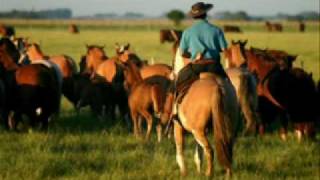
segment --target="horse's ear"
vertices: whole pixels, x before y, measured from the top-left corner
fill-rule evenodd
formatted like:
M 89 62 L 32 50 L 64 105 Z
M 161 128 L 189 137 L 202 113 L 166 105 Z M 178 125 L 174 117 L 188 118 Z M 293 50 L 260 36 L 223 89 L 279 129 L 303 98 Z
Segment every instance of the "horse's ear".
M 85 45 L 88 50 L 90 46 L 87 44 L 85 44 Z
M 287 57 L 289 61 L 293 62 L 294 61 L 295 61 L 298 55 L 288 55 Z
M 232 45 L 236 44 L 236 42 L 232 39 L 231 41 Z
M 124 48 L 124 50 L 129 50 L 130 46 L 130 43 L 128 43 Z
M 248 40 L 247 39 L 245 40 L 241 43 L 244 47 L 247 43 L 248 41 Z

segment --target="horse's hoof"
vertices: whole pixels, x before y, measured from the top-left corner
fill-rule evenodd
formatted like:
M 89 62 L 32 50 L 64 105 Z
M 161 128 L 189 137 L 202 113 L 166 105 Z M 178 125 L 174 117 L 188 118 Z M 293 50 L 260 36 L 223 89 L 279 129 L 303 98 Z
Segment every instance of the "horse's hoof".
M 227 168 L 229 169 L 226 169 L 225 175 L 225 179 L 230 179 L 232 177 L 232 173 L 231 169 Z

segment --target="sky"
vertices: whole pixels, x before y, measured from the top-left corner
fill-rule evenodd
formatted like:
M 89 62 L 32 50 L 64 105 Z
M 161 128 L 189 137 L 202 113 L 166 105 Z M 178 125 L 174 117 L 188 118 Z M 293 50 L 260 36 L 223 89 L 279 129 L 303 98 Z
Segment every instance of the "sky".
M 199 1 L 191 0 L 0 0 L 0 11 L 9 11 L 13 9 L 24 10 L 32 10 L 30 9 L 38 10 L 60 8 L 70 8 L 72 11 L 74 16 L 92 15 L 98 13 L 110 13 L 123 14 L 127 12 L 135 12 L 142 13 L 149 16 L 157 16 L 162 15 L 173 9 L 179 9 L 185 12 L 187 12 L 194 3 Z M 228 10 L 229 11 L 236 11 L 243 10 L 252 15 L 274 15 L 281 12 L 281 13 L 294 14 L 304 11 L 313 11 L 320 12 L 320 7 L 319 0 L 216 0 L 212 1 L 202 1 L 205 2 L 214 4 L 214 8 L 210 13 Z

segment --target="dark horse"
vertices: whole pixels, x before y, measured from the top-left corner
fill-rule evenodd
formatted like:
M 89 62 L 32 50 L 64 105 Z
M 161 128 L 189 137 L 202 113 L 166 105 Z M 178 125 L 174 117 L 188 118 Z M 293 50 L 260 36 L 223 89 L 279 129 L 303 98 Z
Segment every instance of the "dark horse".
M 163 29 L 161 30 L 160 31 L 160 42 L 163 43 L 167 41 L 168 42 L 174 42 L 179 41 L 182 35 L 182 31 L 170 29 Z
M 224 25 L 223 28 L 224 32 L 232 32 L 241 33 L 242 32 L 239 26 L 231 25 Z
M 275 31 L 276 32 L 282 32 L 283 28 L 281 24 L 279 23 L 271 23 L 268 21 L 265 22 L 266 27 L 269 32 Z
M 276 118 L 277 115 L 281 114 L 282 132 L 283 132 L 282 137 L 285 138 L 288 122 L 289 119 L 293 124 L 299 135 L 306 135 L 310 137 L 314 137 L 315 133 L 313 126 L 316 119 L 316 109 L 318 106 L 315 100 L 316 94 L 316 89 L 312 77 L 302 69 L 298 68 L 286 69 L 280 69 L 279 65 L 269 54 L 264 51 L 256 49 L 245 50 L 244 47 L 245 43 L 238 42 L 240 43 L 232 45 L 233 48 L 240 48 L 242 58 L 237 59 L 244 59 L 248 70 L 256 75 L 258 79 L 257 91 L 259 98 L 259 107 L 262 123 L 260 126 L 260 132 L 263 133 L 266 125 L 269 125 L 269 121 Z
M 59 81 L 56 72 L 52 67 L 48 67 L 42 64 L 32 64 L 19 67 L 7 51 L 6 45 L 2 38 L 0 41 L 0 64 L 3 68 L 3 78 L 6 89 L 5 113 L 4 114 L 5 126 L 11 128 L 16 129 L 17 123 L 22 120 L 22 114 L 26 115 L 29 119 L 33 128 L 37 123 L 41 123 L 41 128 L 45 130 L 48 128 L 48 123 L 50 116 L 59 111 L 60 99 Z
M 0 24 L 0 35 L 2 35 L 4 37 L 11 37 L 15 36 L 15 30 L 13 26 L 11 26 Z

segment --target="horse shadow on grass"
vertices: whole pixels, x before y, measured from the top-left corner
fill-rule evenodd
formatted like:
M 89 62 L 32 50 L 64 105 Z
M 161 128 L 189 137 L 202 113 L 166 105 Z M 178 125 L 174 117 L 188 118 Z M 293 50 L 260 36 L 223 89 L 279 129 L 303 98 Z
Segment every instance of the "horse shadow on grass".
M 75 134 L 92 133 L 107 132 L 111 131 L 117 133 L 129 133 L 131 130 L 131 124 L 123 119 L 120 118 L 112 119 L 109 117 L 99 118 L 93 115 L 86 109 L 78 113 L 72 111 L 68 111 L 60 113 L 59 117 L 51 122 L 49 126 L 49 133 L 66 133 Z

